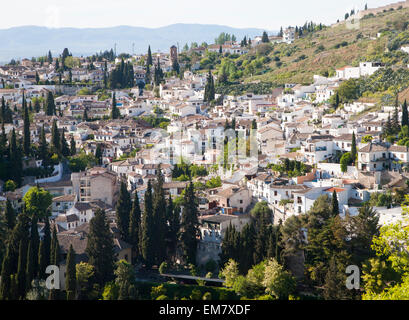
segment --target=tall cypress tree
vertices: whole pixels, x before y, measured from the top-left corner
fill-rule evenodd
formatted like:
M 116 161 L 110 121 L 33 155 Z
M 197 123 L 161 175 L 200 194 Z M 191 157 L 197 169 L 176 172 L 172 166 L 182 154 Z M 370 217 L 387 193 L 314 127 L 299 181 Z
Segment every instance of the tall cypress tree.
M 65 157 L 69 156 L 70 154 L 70 149 L 66 140 L 64 132 L 64 128 L 63 131 L 61 135 L 61 140 L 60 144 L 61 150 L 61 154 Z
M 409 118 L 407 104 L 406 98 L 402 106 L 402 122 L 401 120 L 402 127 L 406 125 L 407 126 L 409 126 Z
M 46 267 L 50 264 L 46 262 L 46 255 L 45 250 L 44 241 L 40 241 L 40 243 L 38 253 L 38 278 L 40 279 L 44 279 L 45 275 L 45 273 Z
M 56 120 L 54 119 L 52 127 L 52 131 L 51 133 L 52 135 L 51 142 L 53 150 L 53 152 L 59 154 L 61 150 L 61 140 L 59 131 L 57 125 Z
M 394 110 L 392 121 L 392 129 L 394 133 L 398 133 L 400 131 L 399 114 L 398 108 L 399 104 L 398 100 L 397 98 L 396 104 Z
M 141 213 L 138 194 L 136 190 L 135 192 L 135 197 L 132 205 L 132 209 L 130 214 L 129 231 L 129 242 L 132 246 L 135 254 L 138 252 L 139 242 L 139 237 L 141 222 Z
M 183 206 L 181 224 L 181 243 L 185 260 L 189 263 L 195 264 L 196 260 L 197 242 L 198 242 L 197 237 L 199 233 L 198 226 L 198 206 L 196 196 L 195 196 L 193 183 L 191 182 L 185 191 L 184 201 Z
M 39 252 L 40 240 L 38 230 L 37 222 L 37 218 L 34 216 L 32 219 L 31 223 L 30 238 L 30 242 L 32 246 L 33 256 L 32 266 L 33 272 L 33 278 L 35 278 L 38 274 L 39 267 L 38 263 L 39 259 L 38 260 Z
M 67 256 L 66 265 L 66 284 L 67 300 L 74 300 L 76 295 L 76 266 L 75 257 L 76 255 L 71 243 Z
M 114 275 L 114 246 L 112 234 L 111 234 L 108 222 L 105 215 L 105 211 L 99 209 L 95 211 L 95 215 L 90 222 L 88 240 L 86 251 L 89 258 L 89 263 L 95 267 L 95 278 L 97 283 L 101 285 L 113 279 Z
M 6 226 L 8 230 L 12 230 L 15 226 L 16 222 L 16 214 L 9 199 L 6 200 L 5 218 Z
M 130 213 L 132 206 L 130 195 L 127 189 L 125 181 L 121 181 L 120 187 L 120 191 L 119 196 L 116 207 L 116 214 L 117 224 L 122 240 L 129 241 L 129 233 Z
M 23 104 L 24 120 L 24 124 L 23 147 L 24 155 L 29 156 L 30 150 L 30 123 L 28 111 L 28 107 L 27 109 L 25 98 L 23 93 Z
M 17 278 L 16 277 L 17 283 L 17 290 L 18 298 L 20 299 L 24 299 L 26 291 L 26 275 L 27 253 L 27 246 L 25 241 L 21 239 L 19 246 L 19 257 L 18 261 Z
M 120 112 L 117 106 L 116 100 L 116 96 L 115 92 L 113 93 L 112 104 L 111 115 L 111 119 L 116 119 L 120 118 Z
M 151 49 L 150 45 L 149 44 L 148 50 L 147 63 L 146 61 L 147 66 L 151 66 L 153 63 Z
M 152 187 L 150 179 L 148 182 L 147 189 L 145 193 L 144 206 L 144 213 L 142 217 L 142 229 L 140 241 L 139 240 L 140 245 L 140 249 L 142 257 L 145 262 L 147 267 L 149 268 L 153 265 L 154 261 L 154 257 L 152 254 L 154 251 L 153 245 L 154 241 L 154 228 L 153 230 L 154 224 L 153 210 L 152 195 Z
M 337 216 L 339 213 L 339 206 L 337 194 L 335 190 L 333 191 L 332 200 L 332 204 L 331 206 L 332 210 L 332 214 L 333 216 Z
M 166 201 L 164 192 L 163 187 L 163 183 L 164 179 L 159 165 L 157 173 L 157 180 L 154 186 L 153 203 L 153 209 L 154 229 L 157 235 L 154 239 L 155 257 L 156 262 L 158 265 L 163 262 L 166 256 L 166 235 L 167 231 L 166 210 Z
M 174 208 L 173 200 L 170 194 L 169 196 L 166 211 L 167 219 L 168 223 L 167 242 L 167 246 L 170 257 L 174 258 L 176 254 L 177 242 L 178 242 L 180 225 L 180 208 Z
M 17 141 L 15 132 L 14 128 L 13 128 L 11 136 L 9 143 L 9 148 L 10 170 L 10 178 L 15 182 L 16 182 L 18 186 L 21 186 L 23 171 L 22 166 L 23 168 L 22 162 L 21 151 L 17 144 Z
M 39 150 L 39 157 L 42 161 L 42 166 L 45 168 L 47 168 L 50 163 L 49 153 L 47 141 L 46 141 L 44 125 L 43 124 L 40 135 Z
M 56 114 L 56 110 L 54 98 L 52 91 L 48 92 L 46 99 L 45 107 L 45 111 L 46 115 L 51 116 Z
M 0 284 L 0 298 L 3 300 L 10 300 L 11 296 L 10 289 L 11 291 L 11 280 L 12 270 L 10 254 L 10 244 L 7 248 L 7 251 L 2 263 L 1 279 Z
M 356 162 L 357 154 L 357 150 L 356 141 L 355 132 L 353 132 L 352 135 L 351 152 L 351 157 L 353 161 L 354 164 Z
M 76 154 L 76 144 L 73 136 L 71 136 L 70 145 L 70 155 L 73 156 Z
M 28 246 L 27 252 L 27 256 L 26 275 L 26 290 L 29 290 L 31 287 L 31 283 L 34 278 L 35 278 L 34 263 L 35 259 L 33 247 L 33 241 L 30 239 Z

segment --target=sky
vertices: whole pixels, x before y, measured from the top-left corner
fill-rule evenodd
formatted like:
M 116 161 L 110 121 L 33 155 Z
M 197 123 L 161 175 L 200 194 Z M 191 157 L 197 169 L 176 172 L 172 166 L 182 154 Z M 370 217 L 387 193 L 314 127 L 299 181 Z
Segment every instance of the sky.
M 338 19 L 342 19 L 346 12 L 350 12 L 352 8 L 363 9 L 366 3 L 371 8 L 397 2 L 392 0 L 250 0 L 152 0 L 148 1 L 134 0 L 21 0 L 17 1 L 2 1 L 0 8 L 2 15 L 0 22 L 0 30 L 18 26 L 28 25 L 45 26 L 51 28 L 69 27 L 84 28 L 93 27 L 97 28 L 124 25 L 155 28 L 176 23 L 218 24 L 239 28 L 259 28 L 269 30 L 278 30 L 280 26 L 303 25 L 306 20 L 328 24 L 334 23 Z

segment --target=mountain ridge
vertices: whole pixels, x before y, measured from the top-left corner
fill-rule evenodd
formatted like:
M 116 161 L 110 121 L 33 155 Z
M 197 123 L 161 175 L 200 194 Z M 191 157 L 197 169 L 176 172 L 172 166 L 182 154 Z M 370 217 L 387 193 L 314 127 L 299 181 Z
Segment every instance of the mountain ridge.
M 12 59 L 29 58 L 46 54 L 50 49 L 54 56 L 60 54 L 66 46 L 74 55 L 89 55 L 113 48 L 117 43 L 117 53 L 125 52 L 132 53 L 132 44 L 134 44 L 134 53 L 145 53 L 149 44 L 153 51 L 166 51 L 171 45 L 179 43 L 180 47 L 193 42 L 199 43 L 204 42 L 212 43 L 217 36 L 222 32 L 233 34 L 239 39 L 245 36 L 253 37 L 261 34 L 264 30 L 256 28 L 236 28 L 222 25 L 210 24 L 199 24 L 177 23 L 155 28 L 131 26 L 126 25 L 101 28 L 77 28 L 73 27 L 53 28 L 31 25 L 0 29 L 0 41 L 3 45 L 0 49 L 0 61 L 6 62 Z M 278 31 L 267 31 L 272 34 Z

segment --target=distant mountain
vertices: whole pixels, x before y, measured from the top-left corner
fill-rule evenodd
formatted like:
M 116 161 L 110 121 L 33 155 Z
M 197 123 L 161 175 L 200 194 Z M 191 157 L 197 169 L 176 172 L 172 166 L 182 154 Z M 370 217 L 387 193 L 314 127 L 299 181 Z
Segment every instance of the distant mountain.
M 61 53 L 66 46 L 74 55 L 87 55 L 113 48 L 116 42 L 118 54 L 123 52 L 132 53 L 133 43 L 135 53 L 146 53 L 149 44 L 153 51 L 167 51 L 171 45 L 179 43 L 180 49 L 187 43 L 196 42 L 200 44 L 204 41 L 208 43 L 213 43 L 215 38 L 222 32 L 233 34 L 240 40 L 245 36 L 253 37 L 262 34 L 263 30 L 254 28 L 242 29 L 219 25 L 183 24 L 175 24 L 158 28 L 151 28 L 124 26 L 105 28 L 61 28 L 53 29 L 35 26 L 26 26 L 0 30 L 0 61 L 7 62 L 13 58 L 29 58 L 46 54 L 50 49 L 54 56 Z M 277 31 L 269 31 L 270 35 Z

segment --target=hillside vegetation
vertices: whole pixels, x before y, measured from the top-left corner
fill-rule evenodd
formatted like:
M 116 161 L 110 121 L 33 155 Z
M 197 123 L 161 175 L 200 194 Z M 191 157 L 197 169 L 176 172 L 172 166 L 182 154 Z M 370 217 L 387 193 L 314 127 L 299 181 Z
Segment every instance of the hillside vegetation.
M 384 63 L 386 67 L 391 67 L 395 70 L 401 68 L 407 69 L 409 62 L 409 55 L 400 50 L 401 46 L 409 43 L 409 9 L 398 9 L 380 13 L 376 15 L 370 14 L 362 18 L 358 29 L 347 28 L 345 22 L 341 22 L 332 26 L 320 28 L 316 26 L 312 32 L 306 33 L 291 44 L 274 44 L 268 43 L 260 45 L 250 50 L 250 52 L 242 56 L 228 55 L 221 56 L 216 53 L 207 52 L 200 62 L 202 69 L 213 69 L 215 74 L 224 81 L 219 81 L 218 92 L 223 93 L 236 93 L 249 90 L 259 86 L 259 93 L 265 93 L 269 86 L 280 86 L 286 83 L 296 83 L 309 84 L 313 82 L 313 74 L 319 74 L 325 76 L 331 76 L 335 74 L 335 69 L 348 65 L 357 66 L 360 61 L 378 61 Z

